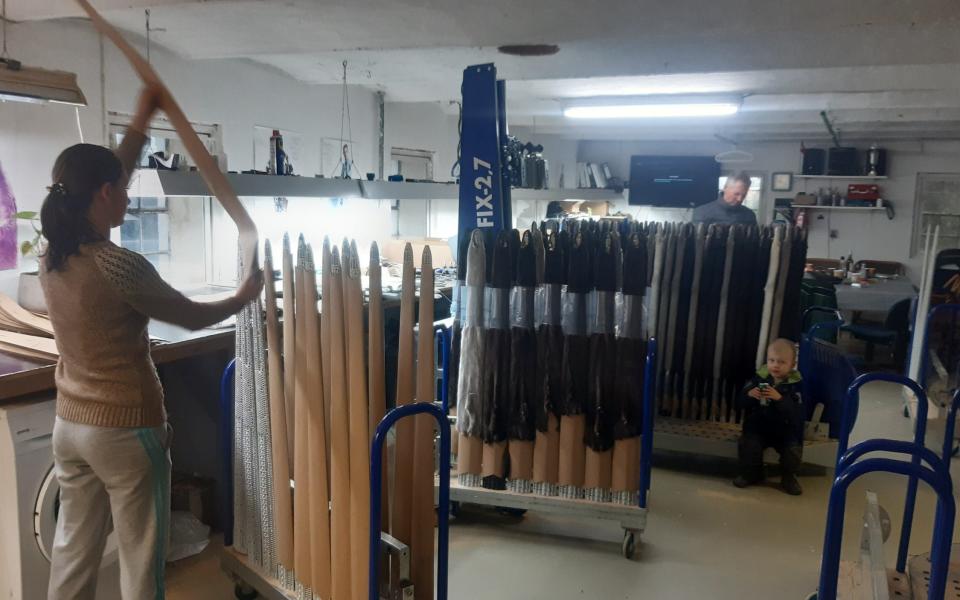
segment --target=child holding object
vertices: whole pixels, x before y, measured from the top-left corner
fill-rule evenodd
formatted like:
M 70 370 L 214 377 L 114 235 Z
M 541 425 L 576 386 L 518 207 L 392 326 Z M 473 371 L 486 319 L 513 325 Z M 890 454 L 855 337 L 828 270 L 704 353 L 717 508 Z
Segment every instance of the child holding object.
M 796 475 L 801 462 L 804 418 L 801 397 L 801 375 L 796 369 L 796 349 L 792 341 L 781 338 L 775 340 L 768 346 L 766 364 L 760 367 L 755 375 L 745 388 L 741 400 L 743 413 L 742 432 L 738 445 L 740 475 L 732 482 L 736 487 L 743 488 L 763 481 L 763 453 L 766 448 L 774 448 L 780 454 L 781 486 L 784 492 L 791 495 L 799 495 L 803 492 Z

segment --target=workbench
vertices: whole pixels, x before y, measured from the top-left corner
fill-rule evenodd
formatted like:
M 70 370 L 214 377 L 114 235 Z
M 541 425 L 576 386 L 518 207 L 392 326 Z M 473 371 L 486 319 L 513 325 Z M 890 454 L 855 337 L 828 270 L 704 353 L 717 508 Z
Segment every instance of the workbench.
M 215 329 L 204 329 L 192 332 L 172 325 L 151 321 L 147 329 L 153 341 L 151 353 L 155 364 L 160 365 L 195 356 L 233 348 L 234 342 L 234 327 Z M 17 357 L 0 352 L 0 404 L 19 398 L 55 389 L 54 376 L 56 365 Z

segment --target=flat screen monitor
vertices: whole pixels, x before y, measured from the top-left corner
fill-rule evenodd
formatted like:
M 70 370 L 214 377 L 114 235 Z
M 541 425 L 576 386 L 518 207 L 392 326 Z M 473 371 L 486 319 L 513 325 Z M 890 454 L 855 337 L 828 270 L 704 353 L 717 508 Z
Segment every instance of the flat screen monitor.
M 718 196 L 718 181 L 720 174 L 720 164 L 711 156 L 638 156 L 631 156 L 628 203 L 632 205 L 643 205 L 663 207 L 688 208 L 695 207 L 715 200 Z

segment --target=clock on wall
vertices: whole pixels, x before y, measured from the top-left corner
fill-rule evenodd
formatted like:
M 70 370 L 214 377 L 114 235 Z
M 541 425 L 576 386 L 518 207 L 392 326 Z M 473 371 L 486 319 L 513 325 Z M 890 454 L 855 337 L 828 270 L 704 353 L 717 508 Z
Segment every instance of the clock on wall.
M 791 191 L 792 187 L 792 173 L 788 172 L 781 172 L 779 173 L 773 173 L 771 179 L 771 191 Z

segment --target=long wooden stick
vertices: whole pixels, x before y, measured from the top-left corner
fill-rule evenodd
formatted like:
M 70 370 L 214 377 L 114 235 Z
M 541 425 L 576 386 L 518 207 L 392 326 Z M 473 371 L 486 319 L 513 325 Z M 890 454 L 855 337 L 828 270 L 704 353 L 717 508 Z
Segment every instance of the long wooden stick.
M 322 598 L 330 597 L 331 578 L 330 571 L 331 548 L 330 543 L 329 499 L 325 430 L 325 420 L 326 414 L 321 365 L 321 352 L 319 334 L 319 316 L 317 310 L 317 293 L 315 267 L 312 249 L 308 247 L 303 281 L 305 304 L 303 312 L 304 318 L 307 390 L 308 439 L 307 443 L 310 468 L 309 476 L 310 530 L 303 533 L 309 536 L 311 548 L 313 591 Z
M 321 330 L 322 364 L 324 391 L 326 402 L 327 446 L 328 476 L 330 472 L 329 462 L 331 458 L 330 444 L 332 440 L 332 435 L 330 431 L 331 419 L 330 411 L 331 407 L 331 392 L 330 388 L 331 378 L 330 325 L 326 317 L 328 312 L 326 301 L 327 296 L 331 291 L 330 271 L 331 267 L 331 248 L 329 237 L 325 236 L 322 247 L 321 268 L 322 293 L 321 306 Z
M 411 540 L 411 576 L 418 600 L 432 600 L 434 596 L 434 497 L 433 492 L 434 470 L 434 441 L 435 421 L 430 415 L 416 415 L 415 420 L 413 475 L 413 522 Z M 436 389 L 436 373 L 433 330 L 434 312 L 434 275 L 432 267 L 432 258 L 429 246 L 425 246 L 422 253 L 418 332 L 417 373 L 416 398 L 418 402 L 434 402 Z
M 369 431 L 370 425 L 367 390 L 368 376 L 365 355 L 363 311 L 363 296 L 361 284 L 361 270 L 355 240 L 350 247 L 349 264 L 346 269 L 348 276 L 348 286 L 345 291 L 347 328 L 351 342 L 348 347 L 350 446 L 351 548 L 352 592 L 354 600 L 368 600 L 370 491 L 369 477 L 370 469 L 370 443 Z
M 414 267 L 412 246 L 408 243 L 404 248 L 403 261 L 401 301 L 399 325 L 398 361 L 396 395 L 396 407 L 412 403 L 415 395 L 413 329 L 415 298 Z M 391 524 L 394 537 L 407 544 L 411 543 L 411 514 L 414 446 L 414 427 L 410 419 L 402 419 L 397 424 L 394 497 Z
M 368 358 L 369 378 L 368 387 L 370 406 L 370 439 L 368 443 L 372 443 L 376 428 L 386 414 L 384 339 L 384 320 L 382 290 L 382 276 L 378 246 L 375 242 L 371 244 L 368 271 L 369 284 L 368 327 Z M 389 506 L 387 490 L 389 486 L 384 483 L 380 500 L 382 520 L 381 530 L 385 530 L 383 524 L 389 520 Z M 382 460 L 382 482 L 387 482 L 388 471 L 386 460 Z
M 343 600 L 351 598 L 350 463 L 349 424 L 345 355 L 345 332 L 343 320 L 343 283 L 341 275 L 342 270 L 339 249 L 333 248 L 331 258 L 330 292 L 327 300 L 326 317 L 331 329 L 330 338 L 331 366 L 331 472 L 331 497 L 332 599 Z
M 195 132 L 181 109 L 148 62 L 106 21 L 98 13 L 87 0 L 76 0 L 90 18 L 96 28 L 105 36 L 110 39 L 125 56 L 144 83 L 156 86 L 164 90 L 165 96 L 162 107 L 211 192 L 220 202 L 228 214 L 238 227 L 244 276 L 248 276 L 257 269 L 258 236 L 256 226 L 244 208 L 227 180 Z
M 289 471 L 294 471 L 295 425 L 295 377 L 296 355 L 296 330 L 294 268 L 290 247 L 289 236 L 285 234 L 283 240 L 282 272 L 283 292 L 283 345 L 284 367 L 284 387 L 287 421 L 286 425 L 288 449 Z
M 277 556 L 280 563 L 286 570 L 293 570 L 293 520 L 286 424 L 287 423 L 283 381 L 280 334 L 276 306 L 276 295 L 272 256 L 270 242 L 265 240 L 264 266 L 266 274 L 265 287 L 266 335 L 267 340 L 268 386 L 272 454 L 274 505 Z
M 301 234 L 299 242 L 295 289 L 297 293 L 296 306 L 299 314 L 293 365 L 295 372 L 295 435 L 294 472 L 295 491 L 294 496 L 294 561 L 296 575 L 301 583 L 308 588 L 313 588 L 310 529 L 310 460 L 308 443 L 309 387 L 309 376 L 306 360 L 306 320 L 305 316 L 308 304 L 305 294 L 306 289 L 305 278 L 306 245 Z

